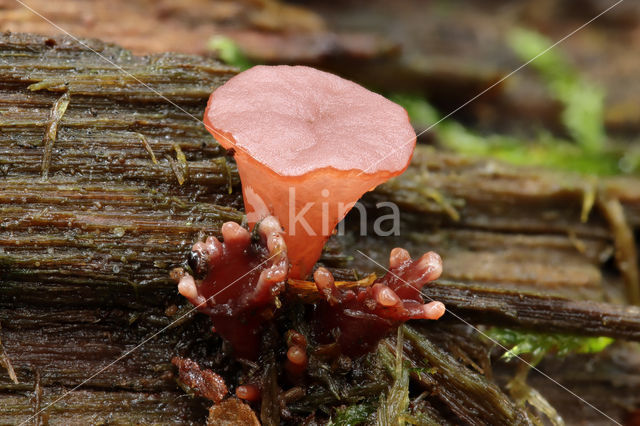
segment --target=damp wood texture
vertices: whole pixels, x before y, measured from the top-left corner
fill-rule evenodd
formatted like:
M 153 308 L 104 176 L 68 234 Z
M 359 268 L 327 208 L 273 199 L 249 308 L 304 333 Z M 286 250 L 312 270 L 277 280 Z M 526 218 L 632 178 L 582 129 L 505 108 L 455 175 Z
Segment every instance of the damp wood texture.
M 243 221 L 242 200 L 236 166 L 205 129 L 201 120 L 209 93 L 235 74 L 233 69 L 202 57 L 172 54 L 137 57 L 116 46 L 92 40 L 79 43 L 70 39 L 6 33 L 0 37 L 0 340 L 0 424 L 25 421 L 69 390 L 74 389 L 56 406 L 30 420 L 58 424 L 104 420 L 129 423 L 171 423 L 199 421 L 206 417 L 206 403 L 187 397 L 177 385 L 172 356 L 189 355 L 229 377 L 234 374 L 219 355 L 201 348 L 221 346 L 220 339 L 210 334 L 205 319 L 192 313 L 172 324 L 190 309 L 168 275 L 172 268 L 183 265 L 193 243 L 207 235 L 218 235 L 223 221 Z M 435 249 L 446 259 L 444 277 L 427 289 L 427 293 L 461 318 L 490 325 L 505 325 L 640 340 L 640 311 L 630 305 L 638 301 L 637 251 L 634 238 L 640 225 L 640 181 L 632 178 L 587 181 L 576 175 L 510 167 L 492 161 L 459 157 L 419 145 L 408 172 L 364 197 L 371 215 L 380 201 L 393 201 L 402 208 L 401 235 L 386 238 L 360 237 L 359 216 L 348 216 L 345 236 L 331 240 L 320 261 L 343 280 L 359 279 L 377 267 L 353 250 L 358 249 L 381 262 L 393 246 L 404 246 L 414 253 Z M 330 407 L 378 394 L 395 379 L 388 375 L 360 388 L 343 389 L 336 394 L 329 378 L 311 394 L 295 400 L 284 414 L 276 382 L 271 400 L 263 400 L 262 422 L 275 424 L 287 413 L 309 414 L 320 404 Z M 451 398 L 434 404 L 462 420 L 475 410 L 452 400 L 469 382 L 486 383 L 483 374 L 466 372 L 464 377 L 417 377 L 427 389 L 442 387 Z M 445 365 L 450 349 L 430 346 L 436 324 L 427 332 L 407 330 L 407 357 L 430 358 Z M 506 422 L 524 416 L 493 383 L 486 388 L 496 397 L 484 402 L 479 394 L 472 400 L 488 413 L 498 404 Z M 458 342 L 461 330 L 445 324 L 442 339 Z M 594 393 L 596 399 L 608 399 L 607 383 L 602 382 Z M 90 376 L 129 351 L 133 352 L 98 375 Z M 389 340 L 383 350 L 392 353 L 396 344 Z M 434 418 L 443 415 L 430 405 Z

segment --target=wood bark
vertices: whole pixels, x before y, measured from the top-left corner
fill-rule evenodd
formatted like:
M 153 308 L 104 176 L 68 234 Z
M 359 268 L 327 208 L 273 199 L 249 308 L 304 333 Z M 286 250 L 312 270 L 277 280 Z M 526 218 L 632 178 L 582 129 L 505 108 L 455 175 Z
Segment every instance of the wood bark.
M 138 58 L 112 44 L 6 33 L 0 39 L 0 339 L 0 359 L 15 370 L 17 384 L 2 370 L 0 374 L 0 423 L 47 420 L 51 424 L 87 423 L 107 419 L 117 422 L 196 422 L 204 416 L 202 403 L 188 399 L 176 385 L 170 360 L 211 339 L 205 319 L 188 315 L 175 325 L 170 324 L 189 310 L 169 276 L 170 269 L 183 264 L 193 242 L 205 235 L 217 235 L 224 220 L 242 221 L 242 200 L 236 166 L 199 122 L 210 92 L 233 75 L 233 70 L 209 59 L 169 53 Z M 380 201 L 394 201 L 403 208 L 401 237 L 360 239 L 350 225 L 346 235 L 331 243 L 322 261 L 344 276 L 376 268 L 358 255 L 351 262 L 347 254 L 358 247 L 383 262 L 393 245 L 408 246 L 414 255 L 431 247 L 445 255 L 446 280 L 429 287 L 429 294 L 465 320 L 634 339 L 640 338 L 640 313 L 634 308 L 548 297 L 558 292 L 576 299 L 602 299 L 608 284 L 620 288 L 626 274 L 606 263 L 618 249 L 620 227 L 627 230 L 620 259 L 635 268 L 633 232 L 640 224 L 640 186 L 637 180 L 605 180 L 586 185 L 578 176 L 518 169 L 483 160 L 468 159 L 419 147 L 409 172 L 366 197 L 370 208 Z M 614 220 L 598 207 L 605 194 L 619 204 Z M 37 415 L 39 409 L 64 396 L 51 410 Z M 93 375 L 130 351 L 128 355 L 96 375 Z

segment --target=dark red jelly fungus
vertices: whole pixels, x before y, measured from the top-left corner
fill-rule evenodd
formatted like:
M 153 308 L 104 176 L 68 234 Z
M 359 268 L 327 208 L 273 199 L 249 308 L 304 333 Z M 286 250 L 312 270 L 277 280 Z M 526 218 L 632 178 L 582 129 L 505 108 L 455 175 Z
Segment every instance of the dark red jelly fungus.
M 302 375 L 306 370 L 308 365 L 307 346 L 307 342 L 305 336 L 294 330 L 289 330 L 286 334 L 286 338 L 288 349 L 286 355 L 287 359 L 285 362 L 285 369 L 289 377 L 293 381 L 297 381 L 301 379 Z
M 438 319 L 445 313 L 445 305 L 436 301 L 425 304 L 420 291 L 425 284 L 438 278 L 442 271 L 442 261 L 439 255 L 433 252 L 428 252 L 414 262 L 406 250 L 399 248 L 391 250 L 389 272 L 374 282 L 372 286 L 338 289 L 335 285 L 333 275 L 327 270 L 319 267 L 314 274 L 314 280 L 319 291 L 325 299 L 314 308 L 312 321 L 318 340 L 326 342 L 337 334 L 337 341 L 344 353 L 350 356 L 358 356 L 368 352 L 376 346 L 379 340 L 387 335 L 400 324 L 410 319 Z
M 288 267 L 287 249 L 283 239 L 280 224 L 274 217 L 267 217 L 261 221 L 257 228 L 261 243 L 253 243 L 250 232 L 234 222 L 228 222 L 223 225 L 221 231 L 224 242 L 210 236 L 205 242 L 198 242 L 193 246 L 190 262 L 195 274 L 204 273 L 204 278 L 200 280 L 186 274 L 181 277 L 178 286 L 179 292 L 201 311 L 211 318 L 216 332 L 232 344 L 236 356 L 249 359 L 255 359 L 259 348 L 261 325 L 271 317 L 276 307 L 276 298 L 284 288 Z
M 334 228 L 363 194 L 406 170 L 414 149 L 416 135 L 403 108 L 379 95 L 340 77 L 304 66 L 256 66 L 235 76 L 212 93 L 204 117 L 206 127 L 223 147 L 233 150 L 242 184 L 245 207 L 250 227 L 268 215 L 275 215 L 282 224 L 291 262 L 290 278 L 303 279 L 311 271 Z
M 260 400 L 261 396 L 261 392 L 259 388 L 255 385 L 251 384 L 243 385 L 237 387 L 236 391 L 236 395 L 238 398 L 253 402 Z

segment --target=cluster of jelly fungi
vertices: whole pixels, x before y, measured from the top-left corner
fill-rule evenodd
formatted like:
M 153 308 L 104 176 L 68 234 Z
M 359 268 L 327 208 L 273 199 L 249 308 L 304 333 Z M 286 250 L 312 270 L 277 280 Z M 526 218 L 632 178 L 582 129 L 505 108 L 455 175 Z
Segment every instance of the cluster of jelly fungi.
M 337 335 L 337 341 L 345 354 L 352 356 L 361 355 L 371 350 L 380 339 L 384 337 L 399 324 L 410 319 L 438 319 L 444 314 L 445 308 L 441 302 L 435 301 L 424 304 L 421 292 L 423 286 L 439 277 L 442 271 L 442 261 L 439 255 L 430 251 L 414 262 L 405 249 L 396 248 L 391 251 L 389 263 L 389 272 L 382 277 L 375 280 L 372 286 L 337 289 L 332 274 L 326 269 L 321 267 L 316 270 L 313 277 L 318 290 L 324 298 L 324 303 L 316 304 L 312 321 L 319 340 L 328 339 Z
M 179 292 L 212 320 L 215 330 L 233 346 L 237 357 L 256 359 L 263 325 L 272 318 L 280 303 L 278 296 L 284 289 L 288 279 L 304 280 L 311 271 L 333 229 L 362 195 L 407 168 L 415 145 L 416 136 L 405 110 L 396 104 L 349 81 L 308 67 L 257 66 L 236 76 L 211 94 L 204 119 L 207 128 L 223 147 L 233 150 L 241 179 L 249 230 L 235 223 L 225 223 L 221 230 L 223 241 L 213 237 L 194 244 L 189 263 L 196 278 L 185 272 L 179 278 Z M 334 339 L 345 354 L 355 356 L 372 349 L 378 341 L 401 323 L 410 319 L 438 319 L 445 311 L 441 302 L 422 303 L 421 287 L 440 276 L 443 261 L 432 251 L 413 261 L 406 250 L 397 248 L 390 253 L 389 272 L 368 285 L 337 287 L 328 269 L 319 268 L 312 274 L 318 294 L 317 300 L 308 310 L 315 340 L 322 344 Z M 299 333 L 292 331 L 287 336 L 286 371 L 292 376 L 301 375 L 307 367 L 307 340 Z M 250 400 L 259 397 L 259 389 L 248 385 L 237 390 L 239 398 Z
M 292 381 L 298 381 L 306 370 L 308 365 L 307 346 L 307 340 L 304 335 L 294 330 L 289 330 L 286 334 L 287 353 L 286 354 L 285 369 Z
M 193 246 L 189 261 L 190 265 L 196 276 L 201 275 L 203 279 L 197 279 L 186 273 L 180 278 L 178 288 L 180 293 L 190 301 L 198 310 L 211 318 L 216 332 L 230 342 L 239 357 L 254 359 L 259 348 L 261 325 L 272 317 L 277 305 L 277 296 L 283 291 L 288 272 L 288 263 L 287 252 L 279 223 L 274 217 L 266 217 L 257 228 L 258 241 L 252 241 L 251 232 L 234 222 L 226 222 L 221 229 L 223 243 L 211 235 L 205 242 L 198 242 Z

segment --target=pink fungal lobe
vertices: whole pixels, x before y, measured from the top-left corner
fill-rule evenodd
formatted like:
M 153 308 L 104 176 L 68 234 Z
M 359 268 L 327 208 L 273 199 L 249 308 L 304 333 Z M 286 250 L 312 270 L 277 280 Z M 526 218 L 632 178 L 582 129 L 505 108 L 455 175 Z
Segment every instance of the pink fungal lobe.
M 257 354 L 261 327 L 273 314 L 278 294 L 283 291 L 288 269 L 287 251 L 278 221 L 274 218 L 268 216 L 258 226 L 259 243 L 252 244 L 251 233 L 234 222 L 226 222 L 221 229 L 223 243 L 214 237 L 210 237 L 204 242 L 195 243 L 191 252 L 196 254 L 190 258 L 198 259 L 193 270 L 205 273 L 203 279 L 196 279 L 187 273 L 181 277 L 178 286 L 178 291 L 202 312 L 210 316 L 217 332 L 233 344 L 237 356 L 254 359 Z
M 313 322 L 318 338 L 326 340 L 333 334 L 338 334 L 338 343 L 347 355 L 358 356 L 372 349 L 382 337 L 384 337 L 399 324 L 410 319 L 438 319 L 445 313 L 445 306 L 440 302 L 435 301 L 424 304 L 421 293 L 423 286 L 439 277 L 442 271 L 442 260 L 435 252 L 428 252 L 414 262 L 405 249 L 394 249 L 390 255 L 390 267 L 388 273 L 375 281 L 373 286 L 342 290 L 336 287 L 330 272 L 320 267 L 313 276 L 319 291 L 326 301 L 317 305 L 313 313 Z
M 252 384 L 248 384 L 246 385 L 242 385 L 237 387 L 236 392 L 236 396 L 241 399 L 254 402 L 254 401 L 258 401 L 261 397 L 261 393 L 260 389 L 256 386 Z

